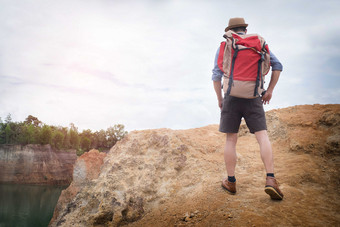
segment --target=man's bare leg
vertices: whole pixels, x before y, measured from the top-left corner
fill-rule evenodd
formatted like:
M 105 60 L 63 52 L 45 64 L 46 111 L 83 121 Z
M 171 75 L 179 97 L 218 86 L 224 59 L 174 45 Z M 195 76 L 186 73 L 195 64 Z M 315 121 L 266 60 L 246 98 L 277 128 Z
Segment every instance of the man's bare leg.
M 226 143 L 224 153 L 224 158 L 227 171 L 228 175 L 228 178 L 225 178 L 222 182 L 222 188 L 228 191 L 229 193 L 234 194 L 236 193 L 236 187 L 235 170 L 237 158 L 236 153 L 237 133 L 227 133 L 226 139 Z
M 262 130 L 262 131 L 255 132 L 255 135 L 260 147 L 260 150 L 261 158 L 263 162 L 265 167 L 266 173 L 274 173 L 274 167 L 273 154 L 271 144 L 266 130 Z
M 228 176 L 235 176 L 235 170 L 237 159 L 236 152 L 237 134 L 238 133 L 227 133 L 226 138 L 226 143 L 224 153 L 224 158 Z
M 280 191 L 279 186 L 274 176 L 274 171 L 273 154 L 272 149 L 266 129 L 255 133 L 256 138 L 260 146 L 260 149 L 261 157 L 265 167 L 267 175 L 266 179 L 265 192 L 272 198 L 270 199 L 281 200 L 283 199 L 283 194 L 281 190 Z

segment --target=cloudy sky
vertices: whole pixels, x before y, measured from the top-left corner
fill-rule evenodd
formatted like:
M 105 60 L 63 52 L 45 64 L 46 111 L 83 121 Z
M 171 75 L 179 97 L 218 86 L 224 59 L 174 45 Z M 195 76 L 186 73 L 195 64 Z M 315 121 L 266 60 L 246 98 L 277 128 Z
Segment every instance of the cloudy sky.
M 204 126 L 210 124 L 219 124 L 219 111 L 211 79 L 211 72 L 216 51 L 230 17 L 244 17 L 249 26 L 248 33 L 260 33 L 267 41 L 271 50 L 283 64 L 284 69 L 270 104 L 265 107 L 266 110 L 304 104 L 313 104 L 340 103 L 340 41 L 340 2 L 335 0 L 312 1 L 304 0 L 267 1 L 167 0 L 58 0 L 0 0 L 0 116 L 3 121 L 10 112 L 14 121 L 22 121 L 29 115 L 37 116 L 45 124 L 67 126 L 72 122 L 80 129 L 105 129 L 118 123 L 124 124 L 127 130 L 158 128 L 184 129 Z

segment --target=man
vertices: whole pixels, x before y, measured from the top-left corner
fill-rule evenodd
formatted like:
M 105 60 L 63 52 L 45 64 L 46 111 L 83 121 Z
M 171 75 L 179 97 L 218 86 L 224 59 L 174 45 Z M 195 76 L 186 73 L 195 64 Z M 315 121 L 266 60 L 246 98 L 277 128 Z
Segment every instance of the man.
M 212 78 L 214 87 L 217 97 L 218 105 L 221 110 L 220 131 L 226 134 L 226 143 L 224 153 L 224 158 L 227 171 L 229 177 L 222 181 L 222 188 L 232 194 L 236 194 L 236 185 L 235 170 L 237 158 L 236 155 L 236 151 L 237 135 L 242 117 L 244 118 L 251 133 L 254 133 L 257 140 L 260 146 L 260 150 L 261 158 L 264 164 L 267 175 L 266 178 L 265 192 L 270 195 L 271 199 L 283 200 L 283 194 L 280 190 L 274 175 L 274 168 L 272 148 L 267 133 L 267 129 L 263 104 L 269 104 L 272 97 L 273 91 L 278 81 L 282 69 L 282 65 L 272 52 L 270 52 L 270 65 L 272 69 L 271 79 L 266 92 L 261 96 L 256 94 L 255 97 L 242 98 L 233 96 L 227 92 L 224 95 L 224 99 L 222 96 L 221 83 L 221 79 L 225 74 L 218 65 L 218 63 L 220 48 L 219 48 L 216 54 Z M 230 33 L 232 32 L 236 35 L 242 36 L 246 35 L 248 23 L 247 25 L 243 18 L 231 18 L 225 31 Z M 235 84 L 229 81 L 230 87 L 231 87 Z M 236 63 L 234 67 L 238 67 Z

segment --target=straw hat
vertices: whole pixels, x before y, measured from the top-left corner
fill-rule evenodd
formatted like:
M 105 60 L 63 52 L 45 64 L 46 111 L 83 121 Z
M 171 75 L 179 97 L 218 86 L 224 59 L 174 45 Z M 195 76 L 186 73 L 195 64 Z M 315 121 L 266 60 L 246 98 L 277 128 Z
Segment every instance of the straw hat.
M 244 18 L 230 18 L 229 22 L 228 27 L 225 28 L 225 32 L 226 32 L 231 29 L 233 28 L 240 27 L 247 27 L 248 25 L 247 23 L 246 25 Z

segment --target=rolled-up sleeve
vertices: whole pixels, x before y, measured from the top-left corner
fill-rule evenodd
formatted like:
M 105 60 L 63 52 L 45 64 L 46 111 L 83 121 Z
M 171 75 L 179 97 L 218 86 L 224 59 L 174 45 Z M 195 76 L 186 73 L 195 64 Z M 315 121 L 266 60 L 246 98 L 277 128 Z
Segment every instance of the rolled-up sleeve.
M 272 71 L 282 71 L 283 69 L 283 67 L 281 63 L 271 51 L 270 52 L 270 62 L 272 69 Z
M 223 74 L 223 73 L 218 66 L 218 64 L 217 64 L 220 48 L 220 46 L 217 50 L 215 57 L 214 63 L 214 67 L 212 71 L 212 80 L 215 81 L 221 81 Z

